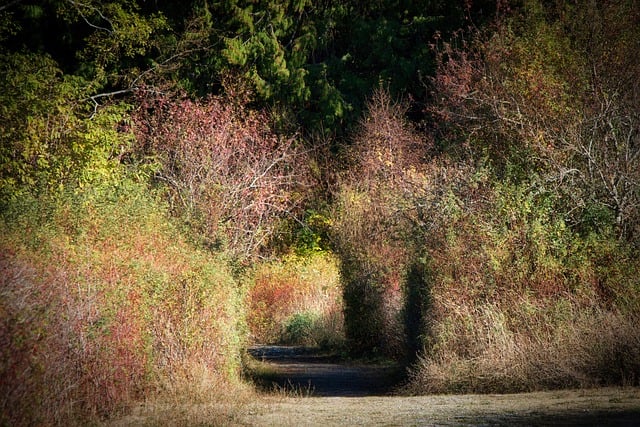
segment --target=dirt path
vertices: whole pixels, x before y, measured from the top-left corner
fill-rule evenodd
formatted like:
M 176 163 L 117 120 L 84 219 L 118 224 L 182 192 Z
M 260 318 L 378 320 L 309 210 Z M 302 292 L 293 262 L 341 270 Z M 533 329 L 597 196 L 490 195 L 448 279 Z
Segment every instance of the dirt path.
M 432 426 L 557 426 L 640 426 L 640 388 L 609 388 L 573 391 L 561 391 L 504 395 L 394 396 L 389 394 L 402 376 L 397 366 L 365 366 L 340 363 L 337 359 L 296 348 L 276 347 L 260 347 L 250 350 L 253 357 L 260 361 L 260 380 L 265 388 L 274 383 L 288 392 L 267 395 L 245 408 L 233 423 L 249 426 Z
M 292 348 L 261 348 L 251 352 L 260 362 L 254 364 L 266 381 L 275 381 L 282 387 L 286 385 L 290 391 L 274 393 L 257 393 L 251 390 L 225 400 L 175 400 L 142 403 L 128 415 L 107 421 L 104 427 L 155 426 L 319 426 L 323 427 L 344 426 L 597 426 L 640 426 L 640 388 L 609 388 L 502 395 L 454 395 L 408 396 L 387 395 L 398 376 L 394 366 L 365 366 L 343 363 L 335 358 Z M 310 394 L 309 380 L 314 388 Z
M 399 365 L 383 364 L 364 364 L 348 363 L 339 360 L 335 356 L 319 353 L 315 350 L 300 347 L 268 346 L 252 347 L 249 352 L 261 365 L 253 379 L 264 389 L 270 390 L 275 387 L 283 391 L 287 391 L 308 396 L 352 397 L 365 396 L 381 396 L 389 394 L 402 379 L 404 371 Z

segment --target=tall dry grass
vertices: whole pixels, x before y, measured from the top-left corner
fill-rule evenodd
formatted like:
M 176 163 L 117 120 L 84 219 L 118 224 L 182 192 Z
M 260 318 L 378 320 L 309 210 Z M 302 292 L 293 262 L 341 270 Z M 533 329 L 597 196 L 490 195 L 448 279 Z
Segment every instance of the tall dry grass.
M 466 307 L 440 324 L 434 335 L 431 349 L 422 357 L 411 372 L 411 383 L 407 390 L 416 393 L 522 392 L 548 389 L 590 387 L 612 385 L 637 386 L 640 366 L 640 334 L 637 327 L 638 317 L 599 309 L 586 314 L 583 309 L 572 310 L 568 308 L 567 318 L 552 326 L 544 323 L 530 327 L 530 331 L 523 331 L 508 325 L 507 319 L 514 314 L 488 303 L 487 306 L 464 312 Z M 453 326 L 454 321 L 462 327 Z M 544 322 L 551 319 L 537 319 Z

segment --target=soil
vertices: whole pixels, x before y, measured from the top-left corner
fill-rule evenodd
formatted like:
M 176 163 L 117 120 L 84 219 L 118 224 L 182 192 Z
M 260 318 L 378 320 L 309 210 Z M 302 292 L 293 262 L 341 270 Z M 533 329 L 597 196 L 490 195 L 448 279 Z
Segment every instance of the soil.
M 402 382 L 402 368 L 396 365 L 380 364 L 368 365 L 344 362 L 333 356 L 321 354 L 302 348 L 268 346 L 252 348 L 249 353 L 258 361 L 256 381 L 265 390 L 272 390 L 256 402 L 247 406 L 235 419 L 233 424 L 256 426 L 342 426 L 346 425 L 427 426 L 640 426 L 640 388 L 605 388 L 585 390 L 569 390 L 503 395 L 463 395 L 401 396 L 394 393 L 394 387 Z

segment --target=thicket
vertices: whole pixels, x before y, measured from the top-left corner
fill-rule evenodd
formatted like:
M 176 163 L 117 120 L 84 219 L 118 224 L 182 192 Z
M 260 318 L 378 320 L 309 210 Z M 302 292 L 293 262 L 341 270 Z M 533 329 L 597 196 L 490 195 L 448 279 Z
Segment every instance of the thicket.
M 445 151 L 457 151 L 489 167 L 489 180 L 478 188 L 490 188 L 480 199 L 468 191 L 455 192 L 460 219 L 442 225 L 447 232 L 447 244 L 430 258 L 432 315 L 428 316 L 425 355 L 414 374 L 418 389 L 480 390 L 527 390 L 540 388 L 610 384 L 638 384 L 639 334 L 632 326 L 638 319 L 637 238 L 638 216 L 638 109 L 637 64 L 631 64 L 628 57 L 640 42 L 636 2 L 604 2 L 579 9 L 558 1 L 550 6 L 532 1 L 488 34 L 472 36 L 458 45 L 440 43 L 441 65 L 433 86 L 438 100 L 431 111 L 445 125 L 439 130 L 450 136 Z
M 406 113 L 406 107 L 393 101 L 385 89 L 379 88 L 369 102 L 368 112 L 360 124 L 348 154 L 350 168 L 341 175 L 334 204 L 332 235 L 333 245 L 340 258 L 340 266 L 344 289 L 345 326 L 350 349 L 360 355 L 374 353 L 394 357 L 402 357 L 405 351 L 404 345 L 406 341 L 402 318 L 404 297 L 404 275 L 412 260 L 411 251 L 407 244 L 412 237 L 411 230 L 404 227 L 403 210 L 404 199 L 407 195 L 402 188 L 405 173 L 415 172 L 414 165 L 420 164 L 421 152 L 427 150 L 427 143 L 414 131 L 404 117 Z
M 120 413 L 143 399 L 158 396 L 179 399 L 181 393 L 195 399 L 224 399 L 224 390 L 232 390 L 239 385 L 240 349 L 242 342 L 241 295 L 224 259 L 194 248 L 171 223 L 163 203 L 149 196 L 146 186 L 124 179 L 118 186 L 99 189 L 76 189 L 58 196 L 20 197 L 3 211 L 1 245 L 2 341 L 2 398 L 0 402 L 3 423 L 14 425 L 83 423 Z
M 335 257 L 325 252 L 319 252 L 310 256 L 289 255 L 281 259 L 258 265 L 251 275 L 252 280 L 247 293 L 247 322 L 250 341 L 255 344 L 266 343 L 277 343 L 291 345 L 315 346 L 334 350 L 344 348 L 344 321 L 341 284 Z
M 245 335 L 242 286 L 238 283 L 226 253 L 205 250 L 171 213 L 162 188 L 153 182 L 163 165 L 137 150 L 131 104 L 94 96 L 106 84 L 101 79 L 113 62 L 83 59 L 96 74 L 69 74 L 49 53 L 24 49 L 15 51 L 2 46 L 0 181 L 0 314 L 0 425 L 82 425 L 119 414 L 148 398 L 170 402 L 223 400 L 240 389 L 240 357 Z M 100 9 L 73 2 L 60 2 L 60 14 L 76 10 L 75 19 L 112 26 L 104 31 L 120 35 L 104 41 L 105 52 L 126 58 L 141 51 L 118 53 L 119 44 L 135 43 L 115 28 L 124 21 L 141 19 L 113 6 Z M 9 20 L 4 5 L 1 9 L 0 35 L 5 42 L 25 22 Z M 25 12 L 42 13 L 41 7 L 25 8 Z M 104 21 L 92 21 L 102 12 Z M 100 42 L 99 34 L 89 42 Z
M 550 6 L 531 1 L 497 20 L 493 27 L 460 32 L 452 41 L 433 39 L 439 71 L 429 84 L 433 100 L 426 109 L 431 118 L 420 131 L 406 121 L 402 103 L 393 104 L 384 92 L 375 93 L 352 147 L 355 163 L 338 186 L 335 237 L 345 283 L 346 333 L 354 348 L 397 356 L 418 349 L 419 359 L 411 371 L 411 392 L 523 391 L 544 388 L 637 383 L 640 335 L 632 325 L 638 321 L 637 234 L 638 161 L 637 66 L 627 62 L 640 39 L 631 2 L 605 3 L 587 9 L 575 8 L 560 2 Z
M 150 159 L 160 165 L 153 178 L 169 188 L 169 198 L 174 214 L 186 221 L 208 246 L 229 250 L 236 259 L 254 259 L 273 241 L 283 222 L 301 216 L 305 201 L 307 188 L 311 183 L 308 154 L 294 136 L 286 137 L 277 135 L 269 126 L 274 121 L 267 113 L 247 108 L 245 99 L 226 97 L 210 97 L 200 101 L 193 101 L 184 98 L 150 97 L 143 93 L 132 116 L 136 137 L 135 155 L 143 161 Z
M 162 167 L 157 161 L 136 162 L 132 154 L 136 147 L 129 104 L 111 102 L 97 110 L 82 100 L 91 83 L 78 76 L 66 76 L 47 54 L 4 53 L 3 60 L 2 146 L 0 268 L 0 340 L 2 345 L 0 371 L 0 423 L 10 425 L 49 425 L 84 424 L 120 413 L 146 398 L 210 400 L 225 398 L 225 393 L 240 388 L 240 353 L 244 343 L 242 289 L 234 276 L 227 256 L 202 249 L 171 214 L 161 188 L 153 189 L 151 177 Z

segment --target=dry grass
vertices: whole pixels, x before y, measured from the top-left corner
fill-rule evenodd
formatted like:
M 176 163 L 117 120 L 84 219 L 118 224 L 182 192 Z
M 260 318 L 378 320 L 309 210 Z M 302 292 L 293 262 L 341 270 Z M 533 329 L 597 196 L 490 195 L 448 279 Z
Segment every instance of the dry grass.
M 102 425 L 114 427 L 129 426 L 185 426 L 206 425 L 219 426 L 236 425 L 239 418 L 246 414 L 248 406 L 255 401 L 257 397 L 254 390 L 247 385 L 234 381 L 230 382 L 219 375 L 213 375 L 210 369 L 205 366 L 191 366 L 164 379 L 165 386 L 162 392 L 149 397 L 133 406 L 125 415 L 114 417 L 102 423 Z
M 458 313 L 437 326 L 433 339 L 433 347 L 412 370 L 411 383 L 407 391 L 417 394 L 451 392 L 465 393 L 474 392 L 518 392 L 562 388 L 579 388 L 613 385 L 637 385 L 640 368 L 640 332 L 637 327 L 638 318 L 608 311 L 595 310 L 590 313 L 580 309 L 567 314 L 567 318 L 559 321 L 548 318 L 547 322 L 533 327 L 528 331 L 511 327 L 507 319 L 514 314 L 494 305 L 487 305 L 472 312 Z

